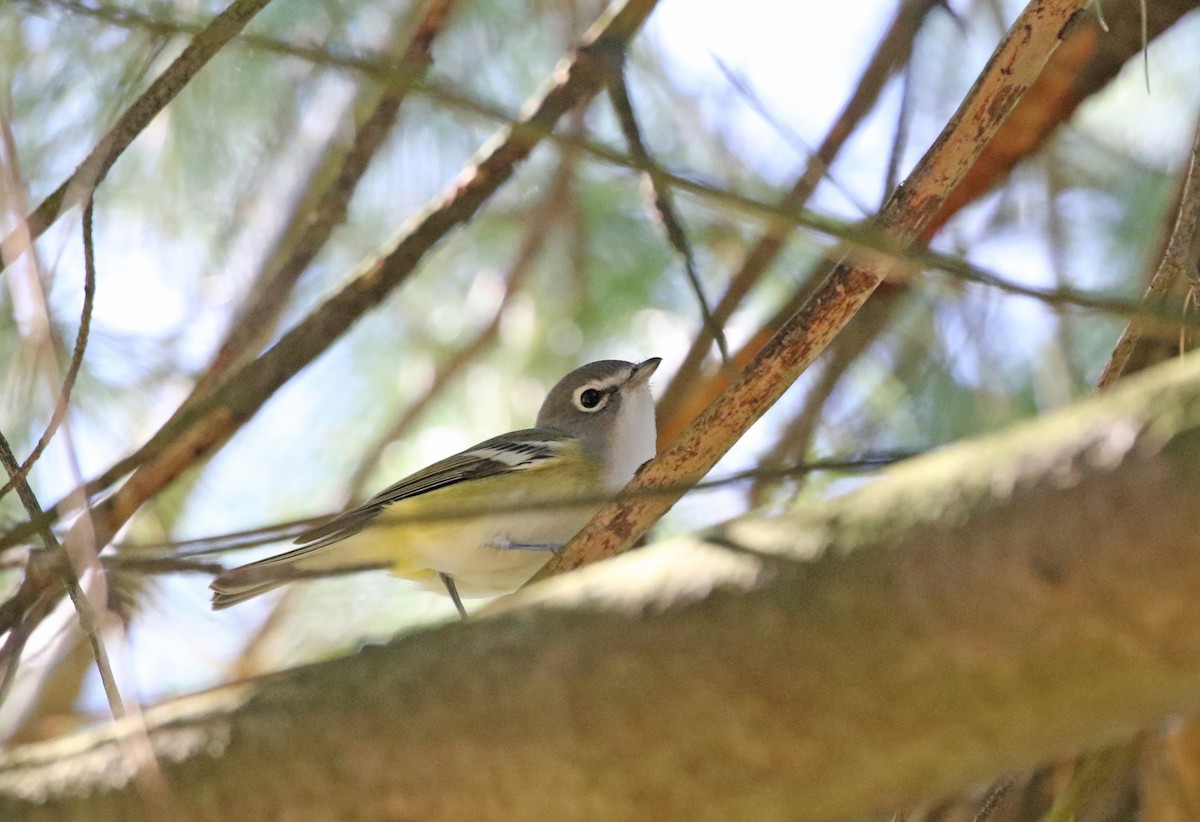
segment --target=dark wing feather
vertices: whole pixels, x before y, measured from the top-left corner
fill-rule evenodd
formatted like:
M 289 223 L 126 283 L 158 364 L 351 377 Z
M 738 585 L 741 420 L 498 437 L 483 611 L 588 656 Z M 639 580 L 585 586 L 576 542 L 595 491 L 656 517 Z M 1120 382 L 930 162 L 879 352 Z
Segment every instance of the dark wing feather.
M 526 429 L 490 439 L 433 464 L 393 484 L 359 506 L 299 535 L 294 542 L 310 549 L 342 540 L 360 531 L 386 507 L 398 501 L 430 492 L 447 486 L 479 479 L 514 470 L 523 470 L 560 454 L 562 447 L 571 441 L 563 435 L 539 429 Z M 321 545 L 309 545 L 319 541 Z

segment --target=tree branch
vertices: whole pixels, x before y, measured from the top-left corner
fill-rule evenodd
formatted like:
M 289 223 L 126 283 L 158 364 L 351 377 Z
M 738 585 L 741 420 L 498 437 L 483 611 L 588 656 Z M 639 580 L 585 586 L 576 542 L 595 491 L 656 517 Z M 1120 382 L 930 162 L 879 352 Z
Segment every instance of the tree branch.
M 76 553 L 64 552 L 47 525 L 39 531 L 44 549 L 35 556 L 44 572 L 56 572 L 76 611 L 79 625 L 89 644 L 114 719 L 124 716 L 125 711 L 98 624 L 99 612 L 81 583 L 82 572 L 90 567 L 99 568 L 94 542 L 85 543 L 93 550 Z M 0 706 L 4 703 L 25 643 L 37 624 L 48 615 L 58 597 L 54 595 L 53 583 L 46 580 L 18 623 L 10 626 L 10 637 L 0 654 L 0 678 Z M 67 400 L 84 352 L 96 279 L 92 230 L 94 199 L 90 195 L 83 205 L 82 228 L 85 268 L 84 314 L 67 378 L 63 390 L 61 415 L 65 417 Z M 25 466 L 19 465 L 5 437 L 0 433 L 0 461 L 31 520 L 38 520 L 42 514 L 41 505 L 24 475 Z M 40 574 L 32 578 L 43 580 Z
M 83 295 L 80 322 L 67 370 L 51 416 L 42 434 L 26 458 L 0 488 L 0 499 L 25 479 L 48 445 L 66 416 L 71 397 L 82 363 L 89 339 L 95 292 L 95 269 L 91 225 L 94 200 L 90 196 L 86 203 L 83 218 L 84 276 Z M 11 141 L 8 146 L 11 153 L 13 147 Z
M 1103 4 L 1104 21 L 1096 14 L 1088 13 L 1070 33 L 1064 48 L 1060 49 L 998 135 L 927 227 L 924 238 L 932 237 L 954 214 L 983 195 L 999 181 L 1004 179 L 1019 161 L 1037 151 L 1054 130 L 1070 118 L 1081 103 L 1107 84 L 1130 59 L 1146 52 L 1150 42 L 1200 5 L 1196 0 L 1159 0 L 1150 4 L 1140 0 L 1110 0 Z
M 1167 244 L 1159 264 L 1151 277 L 1144 298 L 1148 305 L 1163 306 L 1171 292 L 1194 289 L 1196 280 L 1200 277 L 1200 122 L 1198 120 L 1191 153 L 1184 168 L 1179 202 Z M 1098 382 L 1098 388 L 1103 390 L 1125 374 L 1134 372 L 1161 360 L 1166 352 L 1162 343 L 1163 323 L 1150 323 L 1143 319 L 1133 319 L 1124 330 Z
M 1042 73 L 986 147 L 977 161 L 921 233 L 921 240 L 929 240 L 955 214 L 1005 178 L 1017 162 L 1038 150 L 1055 129 L 1069 118 L 1081 102 L 1104 87 L 1128 60 L 1142 51 L 1141 26 L 1143 14 L 1147 14 L 1148 36 L 1157 37 L 1198 6 L 1197 0 L 1161 0 L 1148 6 L 1138 0 L 1111 0 L 1103 6 L 1109 18 L 1109 28 L 1102 27 L 1093 16 L 1086 17 L 1068 33 L 1064 48 L 1057 49 Z M 660 451 L 672 442 L 678 434 L 732 379 L 731 369 L 718 369 L 698 379 L 706 350 L 694 346 L 659 402 Z M 740 365 L 752 359 L 781 324 L 772 316 L 734 356 L 734 363 Z M 744 297 L 734 292 L 745 271 L 736 277 L 726 296 Z M 725 297 L 713 311 L 721 321 Z M 769 253 L 774 254 L 769 245 L 762 248 Z M 786 225 L 779 233 L 786 236 Z
M 655 546 L 519 593 L 488 617 L 409 636 L 349 657 L 219 689 L 148 711 L 144 717 L 174 803 L 199 818 L 320 817 L 452 819 L 707 818 L 826 820 L 902 807 L 1069 751 L 1104 744 L 1194 706 L 1200 682 L 1200 505 L 1200 358 L 1192 356 L 1132 378 L 1111 392 L 1016 429 L 910 461 L 854 494 L 778 518 L 737 520 L 707 536 Z M 0 818 L 36 819 L 149 819 L 122 763 L 118 740 L 131 729 L 125 724 L 16 750 L 0 758 Z
M 499 335 L 501 324 L 512 300 L 519 294 L 534 271 L 552 230 L 566 210 L 564 204 L 569 196 L 573 161 L 563 160 L 554 174 L 553 180 L 542 202 L 530 210 L 524 231 L 509 268 L 504 292 L 493 313 L 491 320 L 468 341 L 437 367 L 428 389 L 406 407 L 389 427 L 362 449 L 363 458 L 347 484 L 353 499 L 367 491 L 364 486 L 371 473 L 377 466 L 379 455 L 388 444 L 401 438 L 431 405 L 475 360 L 489 349 Z
M 890 261 L 860 259 L 839 264 L 813 296 L 776 334 L 726 389 L 659 457 L 642 469 L 628 487 L 633 491 L 700 479 L 806 369 L 853 316 L 895 264 Z M 877 217 L 880 228 L 901 250 L 908 247 L 958 184 L 1062 40 L 1066 27 L 1086 4 L 1086 0 L 1033 0 L 1016 20 L 950 122 L 905 182 Z M 620 499 L 604 508 L 534 579 L 541 579 L 627 550 L 679 499 L 679 495 Z
M 623 59 L 610 79 L 608 91 L 612 105 L 629 148 L 631 158 L 645 169 L 644 176 L 650 187 L 655 212 L 663 226 L 668 240 L 681 258 L 689 285 L 697 302 L 702 322 L 702 334 L 715 340 L 723 363 L 728 363 L 729 351 L 723 328 L 715 319 L 704 291 L 692 245 L 674 202 L 672 191 L 662 178 L 661 169 L 651 156 L 644 140 L 629 91 L 625 61 Z
M 292 213 L 285 232 L 267 258 L 251 295 L 239 308 L 215 354 L 191 391 L 193 397 L 206 393 L 239 365 L 258 352 L 265 341 L 270 337 L 299 279 L 346 216 L 349 203 L 370 163 L 392 130 L 402 105 L 414 85 L 424 78 L 433 62 L 431 46 L 452 12 L 454 0 L 430 0 L 403 50 L 395 49 L 393 72 L 384 86 L 361 89 L 355 102 L 355 130 L 350 146 L 343 148 L 336 138 Z
M 930 11 L 937 5 L 936 0 L 901 3 L 862 72 L 852 94 L 842 108 L 819 146 L 806 163 L 803 171 L 781 201 L 781 205 L 791 209 L 803 209 L 856 127 L 869 115 L 891 75 L 909 60 L 917 34 Z M 778 256 L 795 226 L 781 222 L 770 224 L 745 257 L 714 310 L 714 322 L 722 325 L 727 322 Z M 689 394 L 694 389 L 713 339 L 706 329 L 702 329 L 693 342 L 681 364 L 663 392 L 658 404 L 660 424 L 660 447 L 666 447 L 692 418 L 681 419 Z
M 501 130 L 447 190 L 434 200 L 420 218 L 390 243 L 377 258 L 366 260 L 347 285 L 287 332 L 275 345 L 189 409 L 169 420 L 139 452 L 136 469 L 122 487 L 74 524 L 63 541 L 69 545 L 83 541 L 103 547 L 140 507 L 188 468 L 217 450 L 288 380 L 322 353 L 366 312 L 377 305 L 414 271 L 426 254 L 452 230 L 470 219 L 513 173 L 564 113 L 597 92 L 610 74 L 608 63 L 619 56 L 656 4 L 656 0 L 620 0 L 609 7 L 584 38 L 583 45 L 560 65 L 521 121 Z M 23 611 L 39 601 L 49 576 L 27 572 L 17 592 L 0 606 L 0 633 L 17 624 Z
M 1141 317 L 1175 326 L 1200 326 L 1200 317 L 1179 316 L 1180 311 L 1148 305 L 1143 300 L 1131 300 L 1070 288 L 1040 288 L 1011 281 L 986 269 L 951 255 L 914 247 L 902 248 L 884 232 L 871 225 L 850 225 L 838 220 L 761 202 L 732 191 L 664 171 L 659 172 L 663 179 L 678 189 L 707 198 L 736 212 L 766 220 L 780 220 L 798 226 L 806 226 L 843 238 L 855 253 L 893 261 L 892 265 L 908 268 L 938 270 L 953 277 L 1054 304 L 1082 307 L 1126 317 Z M 185 423 L 174 418 L 133 454 L 120 460 L 99 476 L 85 484 L 83 491 L 90 496 L 103 491 L 144 463 L 157 457 L 162 447 L 174 437 Z M 19 545 L 44 526 L 52 525 L 63 511 L 69 511 L 80 494 L 78 488 L 53 505 L 52 510 L 37 520 L 22 522 L 0 533 L 0 549 Z M 769 330 L 779 327 L 803 305 L 810 291 L 802 288 L 763 329 L 735 355 L 734 362 L 739 365 L 750 361 L 769 340 Z M 196 402 L 188 411 L 196 417 L 210 413 L 216 404 L 212 396 Z M 727 383 L 718 384 L 710 379 L 699 396 L 716 397 Z M 0 626 L 4 625 L 5 606 L 0 604 Z M 572 146 L 575 138 L 563 137 L 559 141 Z M 628 164 L 613 153 L 613 163 Z M 590 144 L 595 151 L 609 152 Z
M 174 61 L 168 66 L 121 116 L 73 173 L 0 243 L 0 272 L 11 261 L 27 250 L 59 216 L 74 205 L 91 197 L 94 190 L 126 148 L 226 43 L 241 31 L 271 0 L 235 0 L 198 33 Z

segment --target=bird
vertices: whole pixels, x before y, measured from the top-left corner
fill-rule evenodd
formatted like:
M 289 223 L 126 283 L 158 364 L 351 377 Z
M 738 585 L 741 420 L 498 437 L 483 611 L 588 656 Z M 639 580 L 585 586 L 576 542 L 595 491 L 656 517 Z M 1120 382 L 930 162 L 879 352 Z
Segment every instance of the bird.
M 552 387 L 538 412 L 535 427 L 502 434 L 432 464 L 382 490 L 368 500 L 297 536 L 294 550 L 225 571 L 211 582 L 213 610 L 226 608 L 293 581 L 368 570 L 384 570 L 451 598 L 461 618 L 468 618 L 462 599 L 511 593 L 527 581 L 656 453 L 656 420 L 649 380 L 662 361 L 656 357 L 635 363 L 618 360 L 598 360 L 571 371 Z

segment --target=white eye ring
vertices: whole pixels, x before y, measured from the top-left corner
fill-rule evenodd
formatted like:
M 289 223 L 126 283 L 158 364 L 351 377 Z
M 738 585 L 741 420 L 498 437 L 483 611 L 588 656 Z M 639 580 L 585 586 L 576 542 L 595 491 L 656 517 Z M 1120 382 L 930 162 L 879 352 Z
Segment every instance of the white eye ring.
M 596 413 L 606 406 L 608 399 L 608 393 L 591 385 L 585 385 L 576 391 L 574 398 L 574 403 L 577 409 L 586 413 Z

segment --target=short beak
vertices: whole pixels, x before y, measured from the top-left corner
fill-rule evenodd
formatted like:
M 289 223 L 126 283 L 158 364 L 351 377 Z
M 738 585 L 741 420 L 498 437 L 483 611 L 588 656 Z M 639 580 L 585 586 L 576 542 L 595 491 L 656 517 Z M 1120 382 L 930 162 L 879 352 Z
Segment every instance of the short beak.
M 632 373 L 626 384 L 629 387 L 635 387 L 646 382 L 662 362 L 661 358 L 653 357 L 642 362 L 634 366 Z

